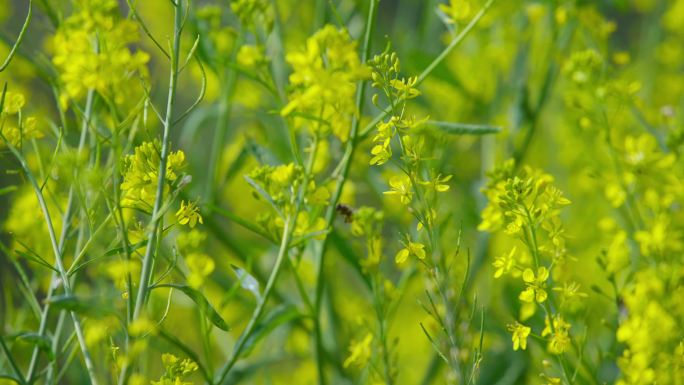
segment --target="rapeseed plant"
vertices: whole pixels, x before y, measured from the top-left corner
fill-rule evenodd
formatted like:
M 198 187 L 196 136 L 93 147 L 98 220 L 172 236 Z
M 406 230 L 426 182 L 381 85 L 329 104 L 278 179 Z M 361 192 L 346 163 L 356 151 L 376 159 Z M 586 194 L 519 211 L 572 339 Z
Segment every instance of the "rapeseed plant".
M 551 1 L 440 0 L 436 2 L 319 0 L 152 1 L 74 0 L 0 0 L 0 384 L 433 384 L 678 385 L 684 381 L 684 217 L 683 128 L 684 4 L 683 0 Z

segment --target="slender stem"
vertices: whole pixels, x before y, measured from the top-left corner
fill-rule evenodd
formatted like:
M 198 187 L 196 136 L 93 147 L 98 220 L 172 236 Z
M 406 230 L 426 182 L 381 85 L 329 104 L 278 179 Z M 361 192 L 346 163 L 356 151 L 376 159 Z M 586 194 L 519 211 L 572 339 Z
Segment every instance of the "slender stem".
M 183 0 L 177 0 L 174 4 L 174 25 L 173 46 L 170 61 L 169 85 L 166 109 L 163 126 L 162 144 L 158 174 L 157 187 L 149 231 L 147 236 L 148 240 L 142 266 L 138 290 L 133 311 L 132 322 L 140 318 L 149 290 L 150 279 L 152 275 L 155 248 L 161 221 L 160 211 L 162 207 L 164 191 L 164 186 L 166 182 L 166 172 L 170 143 L 170 129 L 174 122 L 173 117 L 177 86 L 179 58 L 183 15 Z M 128 375 L 129 364 L 125 363 L 120 374 L 119 382 L 124 384 Z
M 528 222 L 528 226 L 530 230 L 530 234 L 531 244 L 528 246 L 535 259 L 536 268 L 539 268 L 538 246 L 535 225 L 532 220 L 529 210 L 525 207 Z M 549 299 L 540 305 L 545 312 L 552 334 L 556 333 L 555 327 L 553 321 L 553 311 L 549 302 L 553 300 L 553 293 L 549 293 Z M 558 359 L 567 383 L 572 384 L 570 380 L 572 377 L 569 373 L 566 362 L 562 355 L 558 355 Z M 591 376 L 590 378 L 595 384 L 596 380 Z
M 27 15 L 25 19 L 24 23 L 17 38 L 15 42 L 12 46 L 8 55 L 2 65 L 0 65 L 0 72 L 4 71 L 8 66 L 12 60 L 23 39 L 26 32 L 30 23 L 32 16 L 32 0 L 29 0 Z
M 148 235 L 148 241 L 145 254 L 143 260 L 143 266 L 139 283 L 140 285 L 135 303 L 133 315 L 133 321 L 139 318 L 148 293 L 151 268 L 158 230 L 161 219 L 159 214 L 163 201 L 164 186 L 166 182 L 166 171 L 170 144 L 169 139 L 170 129 L 172 124 L 174 101 L 175 103 L 178 72 L 178 63 L 180 40 L 180 26 L 182 19 L 181 4 L 182 0 L 178 0 L 178 2 L 175 6 L 175 25 L 173 49 L 171 61 L 171 66 L 169 86 L 169 92 L 167 100 L 166 114 L 163 124 L 163 132 L 160 164 L 158 172 L 157 188 L 156 192 L 151 221 L 152 221 Z
M 60 255 L 64 252 L 64 247 L 69 228 L 70 228 L 71 217 L 74 205 L 74 185 L 69 187 L 66 210 L 62 218 L 62 225 L 58 248 Z M 92 89 L 87 92 L 86 103 L 77 152 L 80 156 L 85 145 L 86 137 L 92 114 L 93 108 L 94 91 Z M 47 320 L 50 309 L 50 300 L 54 294 L 57 285 L 51 284 L 58 278 L 58 272 L 53 272 L 51 278 L 43 310 L 41 314 L 38 333 L 41 337 L 45 335 L 47 327 Z M 36 345 L 33 351 L 26 377 L 30 383 L 32 381 L 38 361 L 39 349 Z M 51 368 L 53 363 L 49 363 Z
M 54 335 L 52 339 L 52 351 L 57 352 L 59 348 L 59 343 L 64 325 L 66 318 L 66 312 L 62 311 L 59 315 Z M 56 368 L 56 362 L 51 362 L 46 375 L 46 384 L 51 384 L 52 380 L 53 374 Z
M 16 148 L 7 142 L 7 146 L 19 162 L 35 192 L 48 229 L 49 236 L 55 259 L 57 269 L 66 295 L 72 295 L 73 293 L 71 284 L 67 276 L 51 217 L 43 194 L 26 161 Z M 93 363 L 87 346 L 85 340 L 80 321 L 75 312 L 70 312 L 76 334 L 86 366 L 92 384 L 98 384 Z
M 263 312 L 267 301 L 273 289 L 273 287 L 281 269 L 282 264 L 287 256 L 288 247 L 293 233 L 290 229 L 294 227 L 293 219 L 291 215 L 285 222 L 282 239 L 277 257 L 271 274 L 267 282 L 263 295 L 259 300 L 251 318 L 245 330 L 241 335 L 234 349 L 232 356 L 222 371 L 218 380 L 214 383 L 222 384 L 226 377 L 239 358 L 244 348 L 246 343 L 256 327 L 257 323 Z
M 341 171 L 338 175 L 338 179 L 325 216 L 326 228 L 331 226 L 336 214 L 336 208 L 349 173 L 351 163 L 357 144 L 359 126 L 365 97 L 366 80 L 361 80 L 358 85 L 356 99 L 357 116 L 353 117 L 350 135 L 345 149 L 345 153 L 341 161 Z M 314 302 L 315 313 L 314 318 L 315 322 L 316 360 L 319 377 L 319 385 L 325 385 L 324 364 L 324 351 L 320 316 L 323 293 L 324 276 L 324 259 L 328 237 L 325 237 L 315 250 L 316 254 L 313 259 L 317 262 L 316 284 Z M 366 25 L 361 61 L 366 63 L 370 54 L 372 33 L 375 25 L 375 17 L 378 0 L 370 1 Z
M 240 336 L 235 346 L 231 357 L 220 373 L 219 379 L 214 383 L 221 384 L 225 380 L 227 375 L 240 357 L 247 343 L 251 337 L 265 309 L 265 306 L 273 290 L 287 255 L 296 225 L 296 220 L 305 196 L 316 155 L 318 144 L 317 136 L 314 141 L 306 167 L 304 176 L 295 204 L 293 212 L 286 218 L 281 242 L 276 261 L 269 277 L 263 293 L 249 321 L 247 326 Z
M 223 73 L 225 78 L 222 82 L 222 92 L 219 97 L 217 120 L 210 155 L 206 188 L 206 202 L 209 204 L 214 204 L 214 198 L 217 186 L 218 177 L 217 166 L 219 157 L 223 148 L 224 143 L 230 117 L 231 100 L 236 81 L 237 76 L 235 68 L 229 66 L 227 71 Z M 242 36 L 238 34 L 231 56 L 231 63 L 235 62 L 237 53 L 242 40 Z
M 15 373 L 17 377 L 21 384 L 25 384 L 26 382 L 21 372 L 13 358 L 9 349 L 6 345 L 1 335 L 0 337 L 0 346 L 4 352 L 12 369 Z
M 451 42 L 421 73 L 418 77 L 415 85 L 416 87 L 422 83 L 431 73 L 464 39 L 484 15 L 494 2 L 494 0 L 488 0 L 480 10 L 473 18 L 470 22 Z M 359 137 L 361 141 L 366 138 L 378 123 L 390 113 L 390 109 L 388 108 L 380 113 L 361 130 Z

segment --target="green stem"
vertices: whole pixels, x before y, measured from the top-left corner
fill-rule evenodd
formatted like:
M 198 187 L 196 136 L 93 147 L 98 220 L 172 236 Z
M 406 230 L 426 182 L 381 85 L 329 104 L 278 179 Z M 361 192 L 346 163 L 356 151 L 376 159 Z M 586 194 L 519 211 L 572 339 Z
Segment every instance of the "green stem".
M 206 202 L 209 204 L 214 204 L 214 198 L 216 186 L 218 179 L 217 164 L 224 143 L 230 117 L 230 101 L 236 82 L 236 70 L 232 67 L 228 66 L 229 70 L 225 74 L 225 80 L 222 89 L 218 106 L 218 112 L 210 156 L 206 189 Z M 237 53 L 242 40 L 241 34 L 236 38 L 231 57 L 231 63 L 235 62 Z
M 62 218 L 62 229 L 59 240 L 58 247 L 60 255 L 64 252 L 64 246 L 70 225 L 72 212 L 74 207 L 74 185 L 69 187 L 66 210 Z M 85 144 L 88 129 L 93 109 L 94 92 L 91 88 L 88 92 L 86 99 L 86 103 L 77 152 L 77 156 L 81 154 Z M 48 289 L 44 306 L 40 320 L 38 333 L 41 337 L 45 335 L 47 327 L 47 320 L 50 309 L 50 300 L 54 294 L 55 286 L 51 284 Z M 26 377 L 30 383 L 32 382 L 36 367 L 38 362 L 39 348 L 36 346 L 33 351 Z M 53 272 L 51 278 L 50 282 L 54 282 L 58 276 L 57 272 Z M 53 367 L 51 362 L 50 367 Z
M 470 22 L 451 42 L 421 73 L 418 77 L 415 86 L 418 87 L 431 73 L 464 39 L 484 15 L 494 2 L 494 0 L 488 0 L 480 10 L 473 18 Z M 361 130 L 359 137 L 360 140 L 365 139 L 380 121 L 386 117 L 390 112 L 389 108 L 379 114 Z
M 297 197 L 295 203 L 293 212 L 286 218 L 283 230 L 283 234 L 276 260 L 262 295 L 259 299 L 256 307 L 245 329 L 240 336 L 234 348 L 232 355 L 222 370 L 217 381 L 214 383 L 221 384 L 225 380 L 230 371 L 237 362 L 255 330 L 260 319 L 265 309 L 265 306 L 273 291 L 278 277 L 282 269 L 283 264 L 288 255 L 287 255 L 296 225 L 296 220 L 305 196 L 316 155 L 318 144 L 318 138 L 315 137 L 310 156 L 305 171 L 304 177 Z
M 0 337 L 0 346 L 4 352 L 12 369 L 15 373 L 21 385 L 27 383 L 13 358 L 9 349 L 6 345 L 1 335 Z
M 47 226 L 50 240 L 55 259 L 56 266 L 66 295 L 73 295 L 72 287 L 66 272 L 51 217 L 43 194 L 26 161 L 16 148 L 7 142 L 7 146 L 19 162 L 36 195 Z M 86 366 L 92 384 L 98 384 L 93 363 L 87 346 L 85 340 L 80 321 L 75 312 L 70 312 L 76 334 Z
M 356 149 L 360 122 L 365 96 L 366 80 L 361 80 L 358 86 L 356 98 L 357 116 L 353 117 L 350 135 L 345 149 L 345 153 L 340 163 L 340 171 L 335 188 L 325 215 L 326 229 L 331 227 L 336 214 L 336 208 L 342 193 L 343 188 L 348 176 L 353 156 Z M 314 302 L 316 361 L 320 385 L 325 385 L 324 363 L 324 349 L 322 339 L 320 316 L 323 293 L 324 275 L 324 259 L 328 237 L 325 237 L 315 251 L 314 259 L 317 263 L 316 284 Z M 379 0 L 370 0 L 365 32 L 361 60 L 364 64 L 370 55 L 371 39 L 375 24 L 375 18 L 376 10 Z
M 19 46 L 20 46 L 26 31 L 30 23 L 32 16 L 32 0 L 29 0 L 28 9 L 26 18 L 15 43 L 13 44 L 7 57 L 3 63 L 0 67 L 0 72 L 4 71 L 10 63 L 16 53 Z
M 177 0 L 174 4 L 174 24 L 173 49 L 171 53 L 169 83 L 166 111 L 163 123 L 163 133 L 156 193 L 148 235 L 148 240 L 142 266 L 138 290 L 133 311 L 132 323 L 139 319 L 148 295 L 150 279 L 152 275 L 155 251 L 160 224 L 162 219 L 160 213 L 162 207 L 164 191 L 164 186 L 166 182 L 166 172 L 170 143 L 170 129 L 174 122 L 173 118 L 174 106 L 176 96 L 181 37 L 183 0 Z M 125 363 L 122 369 L 119 382 L 124 383 L 128 376 L 129 363 Z

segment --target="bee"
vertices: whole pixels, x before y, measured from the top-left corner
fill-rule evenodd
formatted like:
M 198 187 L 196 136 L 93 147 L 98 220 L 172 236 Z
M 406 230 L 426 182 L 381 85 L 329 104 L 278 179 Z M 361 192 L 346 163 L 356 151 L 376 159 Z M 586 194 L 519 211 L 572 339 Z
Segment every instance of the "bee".
M 344 217 L 345 223 L 351 223 L 353 220 L 354 209 L 348 205 L 340 203 L 338 203 L 336 207 L 336 211 L 342 216 Z

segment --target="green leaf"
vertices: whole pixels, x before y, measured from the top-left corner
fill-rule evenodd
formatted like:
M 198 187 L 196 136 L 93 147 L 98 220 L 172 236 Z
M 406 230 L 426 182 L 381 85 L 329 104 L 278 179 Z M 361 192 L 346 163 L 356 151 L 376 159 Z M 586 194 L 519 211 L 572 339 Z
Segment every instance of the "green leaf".
M 290 304 L 286 305 L 285 304 L 277 307 L 271 311 L 265 319 L 258 324 L 245 343 L 241 357 L 247 357 L 254 348 L 260 339 L 264 337 L 277 327 L 291 321 L 302 317 L 302 315 L 295 306 Z
M 252 292 L 257 300 L 261 300 L 260 285 L 258 281 L 251 275 L 245 270 L 235 265 L 230 264 L 233 270 L 237 276 L 239 281 L 242 288 Z
M 18 188 L 19 187 L 15 185 L 11 185 L 3 188 L 0 188 L 0 196 L 3 195 L 8 194 L 17 190 Z
M 451 135 L 478 135 L 495 134 L 501 132 L 501 127 L 490 125 L 473 124 L 452 122 L 434 121 L 428 121 L 427 124 L 434 126 L 442 132 Z
M 274 243 L 278 242 L 260 226 L 249 221 L 235 214 L 228 210 L 221 207 L 209 204 L 208 209 L 219 214 L 236 223 L 244 228 L 257 234 L 265 238 Z
M 248 184 L 261 196 L 268 202 L 271 204 L 271 205 L 282 218 L 283 215 L 272 197 L 255 181 L 251 178 L 246 175 L 244 177 Z
M 32 344 L 37 346 L 39 349 L 47 354 L 50 360 L 54 360 L 55 356 L 51 348 L 51 342 L 48 337 L 34 332 L 21 332 L 9 336 L 10 339 L 25 341 Z
M 64 295 L 57 295 L 46 301 L 48 303 L 52 306 L 59 309 L 70 311 L 83 315 L 96 318 L 113 313 L 113 309 L 104 303 L 90 299 L 80 298 L 72 294 L 73 295 L 62 294 Z
M 147 240 L 143 240 L 143 241 L 128 246 L 129 253 L 133 252 L 139 248 L 146 246 L 148 241 Z M 118 247 L 109 250 L 102 256 L 112 256 L 117 254 L 122 253 L 125 251 L 125 247 Z
M 186 285 L 170 284 L 157 284 L 152 288 L 157 288 L 166 287 L 176 289 L 181 291 L 193 301 L 213 324 L 220 329 L 225 331 L 229 331 L 230 327 L 210 304 L 201 292 Z
M 58 270 L 53 266 L 43 259 L 37 254 L 33 253 L 29 253 L 17 250 L 14 251 L 20 256 L 32 262 L 36 263 L 45 267 L 57 273 L 58 273 Z

